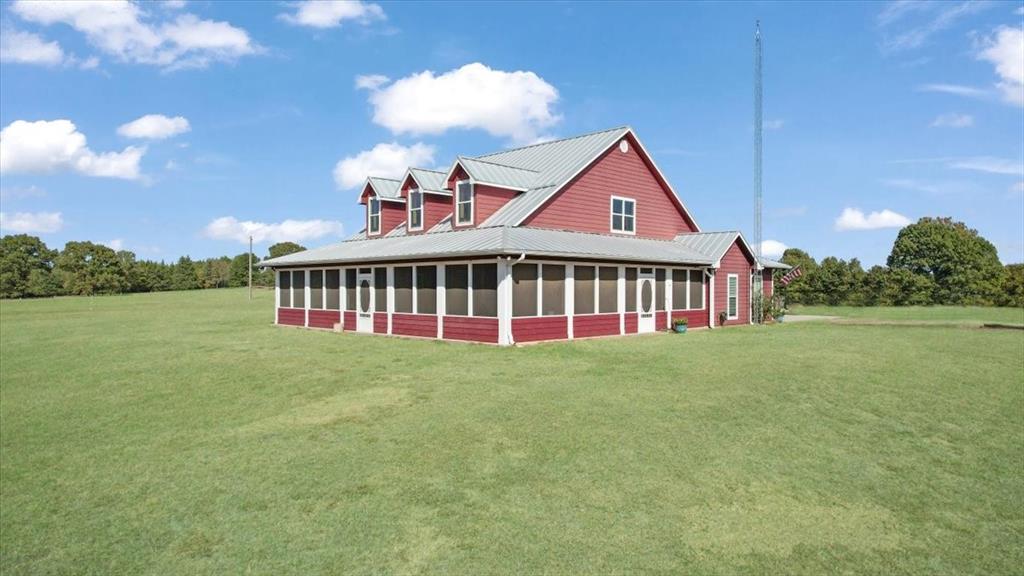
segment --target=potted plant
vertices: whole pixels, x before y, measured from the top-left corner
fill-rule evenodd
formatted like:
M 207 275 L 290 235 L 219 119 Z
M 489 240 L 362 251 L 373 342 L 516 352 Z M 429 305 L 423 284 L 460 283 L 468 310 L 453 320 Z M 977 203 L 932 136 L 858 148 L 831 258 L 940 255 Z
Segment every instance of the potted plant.
M 685 333 L 687 329 L 688 323 L 688 319 L 684 317 L 680 318 L 674 318 L 673 323 L 674 331 L 677 333 Z
M 719 322 L 719 326 L 723 326 L 726 324 L 727 316 L 727 312 L 723 310 L 719 312 L 718 318 Z

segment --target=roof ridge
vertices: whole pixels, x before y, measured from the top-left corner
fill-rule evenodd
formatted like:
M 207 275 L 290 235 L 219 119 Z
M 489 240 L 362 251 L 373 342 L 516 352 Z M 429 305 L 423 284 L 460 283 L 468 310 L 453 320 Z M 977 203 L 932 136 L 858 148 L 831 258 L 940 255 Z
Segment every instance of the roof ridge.
M 630 125 L 620 125 L 622 126 L 599 130 L 577 135 L 528 145 L 485 154 L 470 158 L 478 159 L 505 153 L 541 146 L 557 143 L 590 136 L 603 133 L 626 129 L 631 130 Z
M 464 159 L 488 164 L 495 166 L 517 170 L 530 172 L 536 174 L 540 173 L 538 171 L 500 163 L 487 160 L 483 160 L 479 158 L 460 155 L 457 158 L 460 160 Z
M 409 170 L 414 170 L 424 172 L 429 172 L 437 174 L 442 174 L 443 176 L 447 172 L 435 170 L 423 168 L 413 167 L 409 167 Z
M 368 176 L 368 179 L 383 180 L 402 183 L 400 179 L 398 179 L 385 177 L 375 176 Z

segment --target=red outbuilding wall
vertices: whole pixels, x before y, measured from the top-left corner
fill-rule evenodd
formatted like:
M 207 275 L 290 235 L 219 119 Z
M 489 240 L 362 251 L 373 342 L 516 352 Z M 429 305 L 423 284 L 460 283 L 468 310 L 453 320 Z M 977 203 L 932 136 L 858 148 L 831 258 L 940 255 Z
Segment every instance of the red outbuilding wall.
M 333 329 L 334 325 L 340 322 L 340 312 L 335 310 L 308 310 L 309 317 L 308 324 L 311 327 L 316 328 Z
M 552 340 L 568 339 L 568 321 L 566 316 L 542 316 L 544 317 L 512 318 L 512 328 L 513 340 L 518 343 Z
M 379 334 L 387 334 L 387 325 L 388 327 L 387 313 L 373 313 L 373 332 Z
M 702 328 L 708 326 L 708 308 L 710 301 L 710 285 L 705 279 L 704 286 L 704 298 L 705 308 L 700 310 L 672 310 L 671 319 L 680 318 L 684 317 L 688 319 L 688 328 Z
M 444 339 L 494 343 L 498 343 L 498 318 L 490 318 L 455 316 L 444 316 L 443 325 L 443 335 Z
M 399 335 L 423 337 L 436 338 L 437 334 L 437 315 L 396 313 L 392 315 L 392 334 Z
M 519 193 L 515 191 L 491 186 L 477 184 L 474 188 L 474 224 L 479 225 L 485 221 L 499 209 Z
M 626 334 L 634 334 L 638 332 L 638 313 L 627 312 L 624 316 L 624 329 Z
M 356 331 L 356 312 L 347 310 L 343 312 L 344 323 L 343 321 L 343 329 L 346 331 Z
M 764 292 L 766 301 L 770 300 L 774 293 L 773 276 L 773 269 L 764 269 L 762 272 L 763 292 Z
M 620 334 L 619 314 L 597 314 L 578 316 L 573 317 L 574 322 L 573 327 L 574 338 L 581 338 L 598 336 L 615 335 Z
M 721 264 L 716 273 L 715 282 L 715 321 L 717 326 L 719 312 L 728 310 L 728 274 L 736 274 L 738 278 L 738 318 L 726 321 L 725 325 L 749 324 L 750 318 L 750 275 L 753 264 L 753 258 L 743 247 L 737 239 L 721 259 Z
M 305 326 L 305 310 L 300 308 L 277 308 L 277 318 L 278 324 L 300 326 Z

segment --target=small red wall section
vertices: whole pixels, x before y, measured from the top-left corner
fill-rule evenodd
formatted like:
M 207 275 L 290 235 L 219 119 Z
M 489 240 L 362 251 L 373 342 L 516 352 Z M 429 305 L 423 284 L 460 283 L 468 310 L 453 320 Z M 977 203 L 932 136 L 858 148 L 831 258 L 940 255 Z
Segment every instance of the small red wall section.
M 722 258 L 720 268 L 716 271 L 715 286 L 715 321 L 717 325 L 719 312 L 728 310 L 728 274 L 736 274 L 738 278 L 738 318 L 726 321 L 725 326 L 749 323 L 750 299 L 750 276 L 753 259 L 740 244 L 738 238 Z
M 406 225 L 408 234 L 412 235 L 424 233 L 428 231 L 446 217 L 452 214 L 453 205 L 453 201 L 451 197 L 432 193 L 423 193 L 423 216 L 424 224 L 422 230 L 408 231 L 408 224 L 407 218 L 402 218 L 407 221 Z M 407 191 L 417 184 L 410 175 L 403 184 L 400 194 L 404 198 L 408 197 Z M 408 203 L 404 208 L 407 210 Z
M 633 313 L 627 312 L 624 316 L 624 325 L 625 333 L 630 334 L 634 334 L 638 332 L 638 313 Z
M 666 311 L 655 311 L 655 330 L 658 331 L 664 330 L 668 328 L 668 321 L 669 317 Z
M 356 331 L 356 315 L 355 311 L 343 311 L 344 322 L 343 329 L 347 331 Z
M 568 324 L 566 316 L 541 316 L 543 317 L 512 318 L 512 332 L 514 341 L 520 343 L 549 340 L 560 340 L 568 338 Z
M 615 335 L 620 334 L 619 318 L 619 314 L 592 314 L 594 315 L 573 316 L 573 326 L 574 338 L 581 338 L 598 336 Z
M 520 192 L 507 189 L 477 184 L 474 188 L 474 223 L 479 226 Z
M 710 301 L 710 284 L 705 279 L 704 286 L 704 298 L 705 308 L 700 310 L 673 310 L 671 317 L 672 319 L 684 317 L 688 319 L 688 328 L 700 328 L 708 326 L 708 316 L 709 312 L 707 308 Z
M 381 229 L 379 234 L 369 235 L 369 202 L 365 203 L 364 223 L 368 237 L 373 238 L 382 237 L 393 230 L 406 219 L 406 207 L 404 203 L 389 201 L 381 201 Z
M 334 325 L 340 322 L 340 312 L 335 310 L 309 310 L 309 327 L 320 328 L 333 329 Z
M 437 338 L 437 315 L 396 313 L 392 315 L 392 334 L 398 335 Z
M 610 230 L 611 195 L 636 199 L 636 235 L 642 237 L 673 239 L 677 234 L 697 231 L 693 221 L 680 210 L 672 199 L 672 192 L 659 181 L 654 170 L 641 155 L 636 142 L 630 139 L 629 152 L 621 153 L 618 144 L 614 146 L 523 223 L 525 226 L 608 234 Z
M 387 313 L 373 313 L 373 332 L 379 334 L 387 334 L 388 321 L 387 318 Z
M 762 279 L 763 285 L 763 290 L 766 300 L 770 300 L 773 295 L 773 269 L 765 269 L 761 272 L 763 273 Z
M 286 325 L 303 326 L 305 325 L 305 310 L 300 308 L 277 308 L 277 318 L 278 324 Z
M 498 318 L 489 318 L 454 316 L 444 316 L 443 325 L 443 335 L 444 339 L 494 343 L 498 343 Z

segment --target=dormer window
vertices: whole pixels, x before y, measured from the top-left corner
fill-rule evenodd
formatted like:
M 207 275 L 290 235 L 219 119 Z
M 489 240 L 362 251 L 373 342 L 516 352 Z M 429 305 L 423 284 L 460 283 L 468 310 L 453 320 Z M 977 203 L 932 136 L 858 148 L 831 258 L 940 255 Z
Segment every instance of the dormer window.
M 471 181 L 467 180 L 459 180 L 456 185 L 456 225 L 464 225 L 473 223 L 473 190 Z
M 381 207 L 380 200 L 375 196 L 369 197 L 368 206 L 368 234 L 374 235 L 380 233 L 381 221 Z
M 635 212 L 636 202 L 634 199 L 612 196 L 611 201 L 611 231 L 614 233 L 635 234 Z
M 423 226 L 423 194 L 421 190 L 413 188 L 408 191 L 408 230 L 422 230 Z

